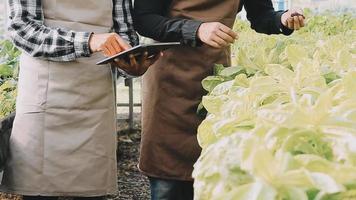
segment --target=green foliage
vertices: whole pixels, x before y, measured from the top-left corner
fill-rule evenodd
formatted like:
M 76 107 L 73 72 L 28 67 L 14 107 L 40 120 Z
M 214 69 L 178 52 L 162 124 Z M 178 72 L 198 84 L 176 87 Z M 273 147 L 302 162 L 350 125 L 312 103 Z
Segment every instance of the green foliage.
M 1 101 L 0 110 L 0 119 L 11 113 L 15 111 L 15 103 L 17 91 L 17 82 L 19 63 L 19 59 L 20 51 L 17 50 L 11 42 L 7 40 L 0 41 L 0 103 Z
M 238 21 L 236 26 L 241 37 L 233 47 L 235 53 L 233 67 L 217 70 L 217 75 L 206 78 L 203 82 L 204 88 L 210 93 L 201 101 L 209 114 L 200 126 L 198 132 L 198 140 L 204 151 L 196 164 L 193 175 L 195 179 L 195 194 L 197 200 L 330 200 L 355 199 L 356 171 L 356 70 L 356 39 L 355 18 L 348 14 L 335 17 L 328 13 L 312 17 L 308 22 L 308 27 L 290 37 L 278 36 L 266 36 L 254 33 L 245 22 Z

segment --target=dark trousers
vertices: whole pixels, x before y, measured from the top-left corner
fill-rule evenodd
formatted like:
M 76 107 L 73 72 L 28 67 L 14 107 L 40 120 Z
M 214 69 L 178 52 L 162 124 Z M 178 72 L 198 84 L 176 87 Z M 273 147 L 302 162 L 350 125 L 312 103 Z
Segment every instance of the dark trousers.
M 37 196 L 23 196 L 23 200 L 58 200 L 58 197 L 53 197 Z M 74 200 L 104 200 L 104 197 L 76 197 L 74 198 L 72 199 Z
M 194 195 L 193 194 L 193 182 L 188 181 L 166 180 L 149 177 L 151 190 L 151 200 L 193 200 Z

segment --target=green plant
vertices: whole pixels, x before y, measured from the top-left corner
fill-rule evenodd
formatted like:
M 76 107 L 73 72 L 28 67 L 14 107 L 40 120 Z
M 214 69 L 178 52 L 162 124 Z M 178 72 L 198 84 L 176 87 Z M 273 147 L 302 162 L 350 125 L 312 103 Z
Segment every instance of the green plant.
M 19 60 L 20 52 L 11 42 L 7 40 L 0 41 L 0 103 L 1 101 L 0 110 L 0 119 L 15 111 L 15 105 L 17 86 L 17 81 L 19 64 Z
M 308 22 L 310 26 L 290 37 L 278 36 L 265 36 L 253 33 L 244 22 L 238 21 L 236 26 L 240 33 L 240 38 L 233 48 L 236 53 L 234 59 L 234 67 L 224 69 L 217 65 L 216 75 L 204 79 L 203 86 L 210 93 L 203 98 L 202 104 L 209 114 L 200 126 L 198 132 L 198 140 L 203 149 L 202 155 L 196 164 L 193 175 L 195 179 L 195 194 L 197 200 L 338 200 L 353 197 L 356 186 L 356 53 L 356 39 L 355 18 L 348 14 L 336 17 L 328 13 L 321 16 L 314 16 Z M 324 20 L 333 23 L 324 26 Z

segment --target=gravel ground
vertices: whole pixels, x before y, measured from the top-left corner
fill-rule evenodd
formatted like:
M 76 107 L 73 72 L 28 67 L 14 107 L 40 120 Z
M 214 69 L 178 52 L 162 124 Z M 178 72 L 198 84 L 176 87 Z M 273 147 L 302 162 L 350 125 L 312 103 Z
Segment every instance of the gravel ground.
M 127 130 L 127 123 L 120 123 L 118 136 L 118 161 L 118 178 L 119 192 L 117 196 L 108 197 L 108 200 L 148 200 L 150 195 L 149 190 L 149 186 L 147 178 L 140 173 L 137 168 L 138 158 L 139 154 L 140 134 L 140 126 L 137 122 L 137 115 L 135 130 L 131 131 L 131 132 Z M 0 194 L 0 200 L 21 200 L 21 197 L 5 194 Z M 61 200 L 67 200 L 66 198 Z
M 146 177 L 141 174 L 138 170 L 137 166 L 139 153 L 139 148 L 141 136 L 141 129 L 137 122 L 135 131 L 127 131 L 127 127 L 125 127 L 125 131 L 119 131 L 119 139 L 118 158 L 119 162 L 118 168 L 119 170 L 118 175 L 119 195 L 112 199 L 125 200 L 148 200 L 150 195 L 149 185 Z

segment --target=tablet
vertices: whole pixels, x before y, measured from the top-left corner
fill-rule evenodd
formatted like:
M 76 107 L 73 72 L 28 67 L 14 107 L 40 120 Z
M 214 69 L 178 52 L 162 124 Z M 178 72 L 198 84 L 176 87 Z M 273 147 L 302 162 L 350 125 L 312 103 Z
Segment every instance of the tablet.
M 129 55 L 133 55 L 137 58 L 140 59 L 143 53 L 148 52 L 148 57 L 152 57 L 152 56 L 156 55 L 162 51 L 166 50 L 170 48 L 181 46 L 181 43 L 177 42 L 174 42 L 170 43 L 159 43 L 147 44 L 143 44 L 139 45 L 110 57 L 106 58 L 105 59 L 98 62 L 97 65 L 102 65 L 107 64 L 114 61 L 116 59 L 120 59 L 129 60 Z

